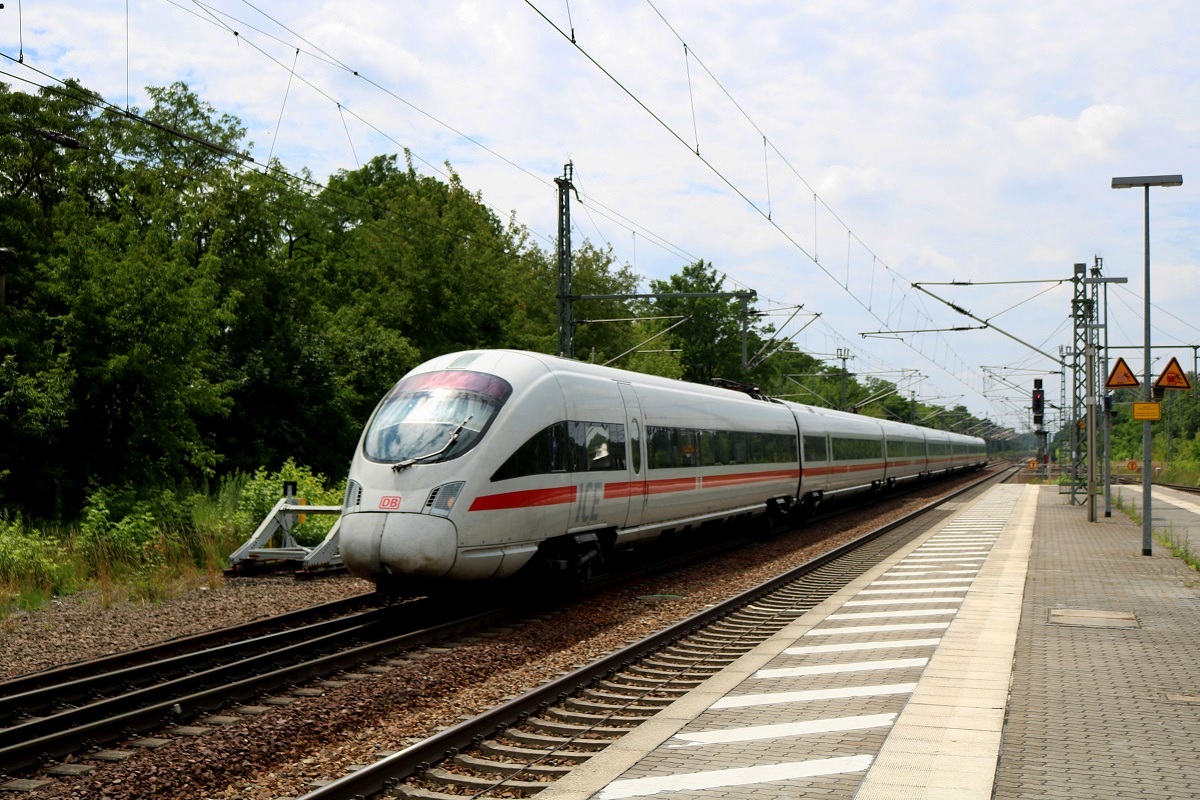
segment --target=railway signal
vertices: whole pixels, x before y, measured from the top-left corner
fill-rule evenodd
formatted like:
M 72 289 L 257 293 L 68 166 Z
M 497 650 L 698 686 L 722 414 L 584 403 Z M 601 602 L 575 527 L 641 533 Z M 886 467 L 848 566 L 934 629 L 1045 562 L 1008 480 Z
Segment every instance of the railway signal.
M 1041 379 L 1035 379 L 1032 394 L 1032 405 L 1033 421 L 1035 425 L 1039 427 L 1043 424 L 1044 404 L 1044 392 Z

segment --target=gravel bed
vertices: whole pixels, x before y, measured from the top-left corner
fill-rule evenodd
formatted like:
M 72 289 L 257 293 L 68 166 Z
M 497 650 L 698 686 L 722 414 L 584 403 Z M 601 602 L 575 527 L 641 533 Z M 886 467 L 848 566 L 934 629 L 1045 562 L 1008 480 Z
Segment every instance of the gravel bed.
M 370 675 L 341 688 L 226 725 L 216 726 L 203 736 L 177 739 L 161 749 L 142 751 L 124 763 L 102 765 L 86 777 L 56 779 L 52 785 L 25 796 L 39 798 L 187 799 L 248 798 L 263 800 L 304 795 L 317 781 L 338 778 L 354 765 L 374 762 L 380 753 L 398 750 L 520 693 L 689 616 L 922 505 L 973 477 L 935 485 L 913 495 L 775 538 L 723 557 L 718 562 L 643 580 L 536 619 L 513 623 L 511 633 L 470 642 L 447 653 L 430 652 L 383 675 Z M 171 631 L 167 622 L 156 622 L 160 638 L 247 619 L 238 603 L 254 601 L 259 611 L 298 607 L 360 592 L 366 584 L 347 578 L 298 583 L 285 578 L 232 579 L 222 586 L 189 592 L 179 598 L 180 612 L 158 613 L 162 605 L 101 608 L 84 599 L 16 620 L 21 630 L 53 630 L 57 642 L 74 642 L 73 625 L 94 629 L 88 639 L 101 637 L 100 629 L 127 638 L 126 628 L 145 625 L 147 616 L 172 620 L 189 627 Z M 20 663 L 55 662 L 54 646 L 46 645 L 48 652 L 26 647 Z M 238 599 L 213 603 L 209 596 L 227 594 Z M 228 609 L 231 616 L 218 616 L 218 609 Z M 4 632 L 0 649 L 13 634 Z M 198 608 L 209 616 L 195 619 Z
M 96 589 L 54 600 L 33 612 L 17 611 L 0 622 L 0 680 L 61 665 L 143 647 L 150 644 L 249 621 L 373 591 L 372 583 L 347 576 L 335 576 L 303 581 L 287 575 L 228 578 L 218 575 L 178 586 L 174 597 L 156 602 L 131 602 Z

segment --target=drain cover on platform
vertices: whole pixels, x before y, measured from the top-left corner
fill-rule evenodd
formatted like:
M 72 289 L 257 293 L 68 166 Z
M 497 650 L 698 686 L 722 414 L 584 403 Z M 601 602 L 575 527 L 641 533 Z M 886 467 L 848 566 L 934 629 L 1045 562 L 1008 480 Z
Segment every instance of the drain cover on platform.
M 1200 693 L 1193 691 L 1185 691 L 1182 693 L 1165 693 L 1163 696 L 1165 700 L 1173 702 L 1200 704 Z
M 1131 612 L 1083 609 L 1058 608 L 1049 610 L 1049 623 L 1071 626 L 1119 628 L 1135 628 L 1140 627 L 1135 614 Z

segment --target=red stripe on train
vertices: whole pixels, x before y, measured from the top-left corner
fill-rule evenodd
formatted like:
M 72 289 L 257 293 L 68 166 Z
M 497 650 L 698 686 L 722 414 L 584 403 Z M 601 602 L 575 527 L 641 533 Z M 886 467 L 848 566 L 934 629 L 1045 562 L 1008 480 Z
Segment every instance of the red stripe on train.
M 471 504 L 469 511 L 483 511 L 545 506 L 574 503 L 577 496 L 577 487 L 571 486 L 509 492 L 477 497 Z
M 801 472 L 797 469 L 786 469 L 752 473 L 744 473 L 721 475 L 712 475 L 704 476 L 702 480 L 704 487 L 741 484 L 778 480 L 798 480 Z

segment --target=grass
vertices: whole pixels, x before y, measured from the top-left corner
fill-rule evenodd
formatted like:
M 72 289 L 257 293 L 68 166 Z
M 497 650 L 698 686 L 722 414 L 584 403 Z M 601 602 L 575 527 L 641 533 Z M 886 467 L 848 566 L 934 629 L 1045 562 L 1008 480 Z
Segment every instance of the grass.
M 1181 559 L 1194 570 L 1200 571 L 1200 556 L 1190 548 L 1190 535 L 1186 529 L 1182 537 L 1169 525 L 1164 531 L 1154 532 L 1157 539 L 1176 557 Z
M 1173 527 L 1169 526 L 1163 530 L 1151 530 L 1154 537 L 1170 551 L 1172 555 L 1182 560 L 1194 570 L 1200 571 L 1200 555 L 1191 549 L 1190 542 L 1190 533 L 1185 530 L 1182 537 Z M 1136 523 L 1140 525 L 1142 521 L 1142 515 L 1138 511 L 1136 501 L 1131 501 L 1127 506 L 1121 494 L 1117 494 L 1114 499 L 1114 506 L 1128 516 Z
M 202 580 L 210 585 L 220 581 L 230 553 L 243 543 L 276 503 L 283 480 L 297 480 L 300 495 L 313 504 L 340 505 L 341 487 L 326 488 L 324 477 L 289 462 L 277 473 L 260 470 L 251 475 L 228 476 L 212 491 L 146 493 L 129 489 L 100 489 L 90 495 L 78 522 L 39 524 L 0 512 L 0 620 L 19 609 L 35 609 L 54 597 L 94 588 L 104 606 L 126 601 L 159 602 Z M 309 521 L 292 529 L 299 542 L 313 546 L 324 537 L 335 518 L 309 515 Z

